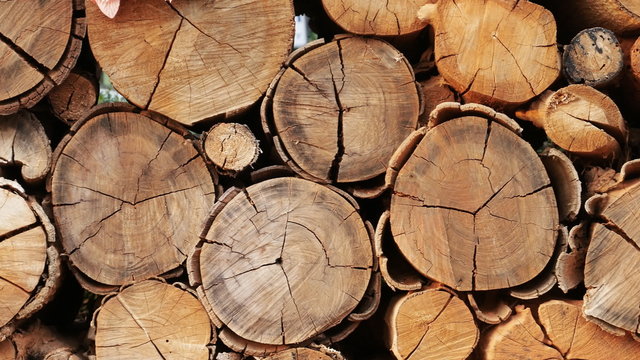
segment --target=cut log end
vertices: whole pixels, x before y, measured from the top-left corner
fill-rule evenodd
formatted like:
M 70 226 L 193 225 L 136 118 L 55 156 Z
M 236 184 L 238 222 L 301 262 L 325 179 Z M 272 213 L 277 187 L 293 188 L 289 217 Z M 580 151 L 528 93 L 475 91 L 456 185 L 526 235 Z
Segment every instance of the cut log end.
M 232 175 L 236 174 L 250 167 L 257 161 L 258 157 L 261 152 L 258 141 L 248 127 L 242 124 L 226 123 L 221 123 L 213 126 L 208 132 L 204 141 L 204 151 L 207 156 L 221 172 Z
M 600 87 L 604 87 L 612 83 L 622 71 L 623 67 L 623 53 L 620 45 L 614 33 L 607 29 L 598 27 L 583 30 L 572 39 L 570 44 L 565 47 L 563 55 L 563 71 L 565 76 L 569 83 L 582 83 L 589 86 Z
M 220 209 L 214 210 L 210 225 L 206 230 L 196 262 L 199 266 L 202 288 L 214 314 L 228 329 L 246 341 L 273 346 L 295 344 L 308 340 L 337 324 L 353 312 L 364 297 L 372 275 L 373 255 L 370 236 L 363 221 L 351 203 L 334 191 L 315 183 L 295 178 L 278 178 L 262 182 L 230 195 Z
M 77 121 L 82 119 L 87 111 L 97 103 L 99 93 L 98 82 L 89 74 L 72 72 L 63 83 L 53 89 L 48 95 L 49 101 L 53 114 L 61 120 L 70 125 Z

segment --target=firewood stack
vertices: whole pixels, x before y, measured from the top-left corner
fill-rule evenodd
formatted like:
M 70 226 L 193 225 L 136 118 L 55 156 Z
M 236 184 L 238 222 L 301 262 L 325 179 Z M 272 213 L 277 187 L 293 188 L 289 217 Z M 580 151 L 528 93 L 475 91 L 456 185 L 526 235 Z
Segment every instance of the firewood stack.
M 640 108 L 640 2 L 628 0 L 422 0 L 418 1 L 320 0 L 150 0 L 120 1 L 88 0 L 0 0 L 0 359 L 255 359 L 259 360 L 430 359 L 462 360 L 533 359 L 640 359 L 640 351 L 640 189 L 640 125 L 634 120 Z M 315 38 L 293 50 L 295 15 L 307 14 Z M 113 87 L 126 101 L 104 101 L 106 83 Z

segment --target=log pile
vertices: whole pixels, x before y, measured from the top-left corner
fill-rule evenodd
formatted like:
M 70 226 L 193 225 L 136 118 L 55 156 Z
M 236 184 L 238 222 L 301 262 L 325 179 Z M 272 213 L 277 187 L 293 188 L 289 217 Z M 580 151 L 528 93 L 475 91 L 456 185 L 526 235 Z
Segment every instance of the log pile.
M 0 0 L 0 301 L 0 359 L 162 359 L 269 360 L 427 359 L 464 360 L 531 359 L 640 359 L 640 219 L 640 126 L 635 119 L 640 103 L 640 5 L 631 0 L 424 0 L 418 1 L 304 0 L 147 0 L 111 2 L 119 11 L 107 17 L 94 0 Z M 316 38 L 293 50 L 294 16 L 305 13 Z M 127 102 L 104 101 L 105 84 L 110 84 Z

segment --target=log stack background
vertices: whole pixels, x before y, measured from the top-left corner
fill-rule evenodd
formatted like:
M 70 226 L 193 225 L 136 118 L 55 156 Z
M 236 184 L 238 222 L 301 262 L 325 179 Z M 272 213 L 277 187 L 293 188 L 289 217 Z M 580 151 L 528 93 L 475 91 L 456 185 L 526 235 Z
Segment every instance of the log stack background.
M 0 360 L 9 359 L 502 359 L 640 359 L 640 159 L 640 39 L 640 3 L 628 0 L 445 0 L 399 1 L 123 0 L 114 19 L 103 15 L 94 1 L 72 0 L 0 1 Z M 294 15 L 306 14 L 317 39 L 293 50 Z M 105 101 L 104 84 L 109 82 L 126 101 Z

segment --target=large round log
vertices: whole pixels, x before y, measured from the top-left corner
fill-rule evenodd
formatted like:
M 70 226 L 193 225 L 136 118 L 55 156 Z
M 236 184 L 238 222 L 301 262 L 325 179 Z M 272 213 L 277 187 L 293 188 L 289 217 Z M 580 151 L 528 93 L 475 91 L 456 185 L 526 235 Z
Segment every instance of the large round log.
M 354 311 L 363 298 L 371 279 L 374 264 L 370 234 L 354 203 L 331 189 L 309 181 L 295 178 L 276 178 L 258 183 L 243 190 L 230 188 L 218 202 L 200 243 L 190 258 L 189 265 L 190 281 L 200 289 L 201 299 L 206 303 L 217 326 L 222 327 L 221 340 L 227 343 L 222 333 L 229 331 L 248 342 L 270 345 L 274 352 L 278 346 L 297 344 L 313 338 L 339 323 Z
M 186 255 L 197 242 L 201 230 L 215 199 L 214 182 L 201 154 L 197 150 L 188 132 L 172 122 L 153 118 L 148 115 L 126 112 L 111 112 L 107 107 L 106 112 L 78 122 L 57 148 L 50 186 L 52 194 L 53 212 L 62 243 L 74 270 L 85 287 L 95 292 L 105 292 L 125 283 L 160 275 L 177 268 L 186 259 Z M 99 284 L 108 286 L 101 289 Z
M 239 3 L 235 0 L 211 1 L 177 1 L 172 3 L 162 0 L 141 0 L 137 1 L 123 1 L 116 17 L 111 19 L 104 15 L 93 2 L 87 4 L 88 29 L 92 51 L 117 90 L 136 106 L 156 111 L 187 125 L 207 119 L 240 111 L 254 104 L 264 93 L 289 53 L 293 38 L 293 6 L 291 0 L 262 1 L 254 0 Z
M 86 29 L 85 20 L 83 13 L 84 2 L 69 0 L 26 0 L 22 1 L 0 1 L 0 38 L 0 78 L 2 82 L 0 86 L 0 114 L 11 114 L 22 108 L 27 108 L 36 104 L 56 85 L 61 84 L 78 59 Z

